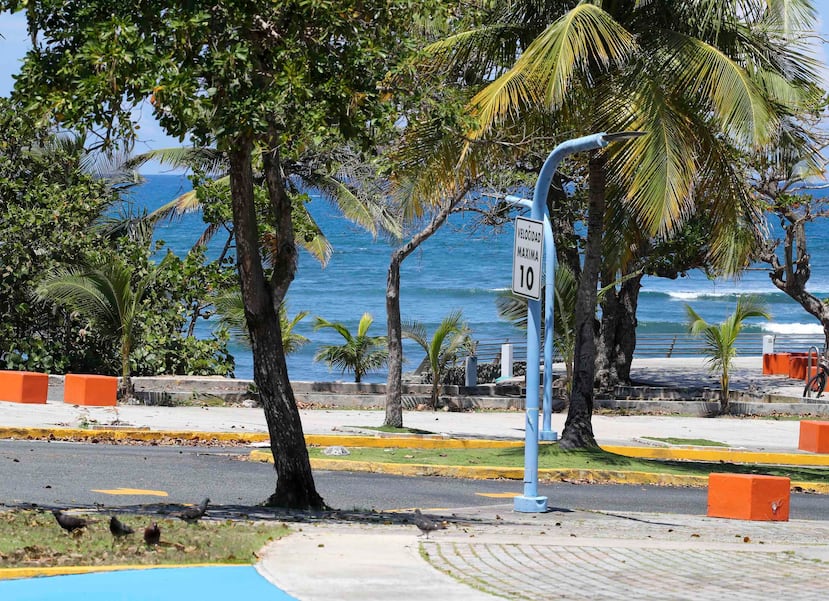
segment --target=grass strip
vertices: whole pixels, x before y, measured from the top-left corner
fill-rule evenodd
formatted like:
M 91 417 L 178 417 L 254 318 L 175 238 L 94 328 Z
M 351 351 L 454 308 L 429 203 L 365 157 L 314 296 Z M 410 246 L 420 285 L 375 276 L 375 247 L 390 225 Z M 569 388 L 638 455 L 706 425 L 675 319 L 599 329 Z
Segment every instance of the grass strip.
M 729 447 L 724 443 L 707 439 L 693 438 L 660 437 L 643 436 L 641 438 L 646 440 L 650 440 L 667 443 L 672 445 L 693 446 Z
M 712 472 L 729 473 L 763 474 L 788 477 L 794 481 L 829 483 L 829 468 L 785 466 L 649 459 L 623 456 L 599 449 L 563 450 L 556 444 L 540 445 L 538 465 L 540 469 L 582 469 L 643 472 L 680 475 L 706 476 Z M 349 448 L 350 454 L 345 456 L 324 456 L 321 448 L 310 447 L 309 452 L 310 458 L 406 464 L 421 464 L 447 466 L 485 466 L 518 468 L 524 465 L 524 448 L 482 449 L 428 449 L 406 448 Z
M 109 531 L 109 514 L 96 514 L 88 516 L 89 526 L 79 533 L 71 535 L 61 530 L 51 512 L 14 509 L 0 512 L 0 568 L 75 566 L 128 565 L 249 564 L 257 561 L 256 553 L 268 542 L 285 536 L 290 531 L 286 526 L 275 524 L 232 521 L 217 522 L 204 520 L 192 525 L 177 519 L 160 519 L 156 516 L 118 515 L 120 520 L 134 529 L 135 533 L 122 540 L 115 540 Z M 152 522 L 157 522 L 161 530 L 161 545 L 148 547 L 143 541 L 143 529 Z

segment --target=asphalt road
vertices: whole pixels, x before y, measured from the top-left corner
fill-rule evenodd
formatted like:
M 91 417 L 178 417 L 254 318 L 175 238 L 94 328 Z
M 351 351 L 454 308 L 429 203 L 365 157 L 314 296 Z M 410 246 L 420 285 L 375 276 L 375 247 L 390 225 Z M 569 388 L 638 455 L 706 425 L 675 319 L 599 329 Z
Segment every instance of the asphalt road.
M 0 504 L 15 505 L 34 503 L 43 506 L 88 506 L 98 503 L 108 507 L 144 505 L 194 503 L 208 495 L 212 506 L 251 506 L 259 504 L 274 490 L 275 476 L 273 465 L 244 460 L 250 449 L 235 448 L 105 445 L 31 441 L 0 441 Z M 523 484 L 515 481 L 468 480 L 430 477 L 411 478 L 352 472 L 316 471 L 315 479 L 319 492 L 330 506 L 343 510 L 360 509 L 388 510 L 412 508 L 447 509 L 509 503 L 509 495 L 523 492 Z M 641 511 L 697 515 L 706 514 L 707 491 L 703 489 L 639 486 L 568 484 L 540 485 L 539 493 L 548 497 L 552 509 L 589 509 L 611 511 Z M 825 496 L 793 493 L 790 518 L 829 520 L 829 500 Z

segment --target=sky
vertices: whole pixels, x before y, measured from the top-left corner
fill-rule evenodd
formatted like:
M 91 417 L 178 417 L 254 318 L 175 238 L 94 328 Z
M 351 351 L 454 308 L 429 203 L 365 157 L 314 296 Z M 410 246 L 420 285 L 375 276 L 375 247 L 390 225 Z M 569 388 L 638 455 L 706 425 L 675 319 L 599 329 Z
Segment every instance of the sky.
M 13 14 L 4 13 L 0 15 L 0 49 L 0 95 L 7 96 L 13 85 L 13 75 L 19 70 L 20 62 L 29 46 L 29 40 L 26 30 L 26 23 L 22 13 Z M 153 149 L 172 147 L 181 145 L 178 139 L 166 135 L 151 116 L 152 111 L 148 104 L 138 109 L 140 116 L 140 135 L 134 151 L 138 153 Z M 829 40 L 829 0 L 814 0 L 819 18 L 818 31 Z M 819 52 L 825 66 L 826 88 L 829 89 L 829 44 L 823 44 Z M 156 164 L 150 164 L 141 170 L 145 173 L 157 173 L 165 169 Z

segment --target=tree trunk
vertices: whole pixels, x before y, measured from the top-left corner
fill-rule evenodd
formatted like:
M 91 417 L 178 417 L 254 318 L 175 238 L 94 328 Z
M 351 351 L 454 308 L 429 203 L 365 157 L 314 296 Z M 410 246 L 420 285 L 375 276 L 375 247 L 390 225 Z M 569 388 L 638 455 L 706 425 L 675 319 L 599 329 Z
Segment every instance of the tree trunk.
M 811 274 L 810 257 L 807 248 L 807 240 L 805 224 L 814 218 L 809 211 L 801 216 L 791 209 L 777 209 L 785 234 L 783 245 L 783 261 L 781 262 L 775 251 L 776 245 L 768 245 L 761 259 L 771 265 L 769 276 L 774 285 L 798 303 L 810 314 L 819 320 L 824 332 L 824 347 L 829 350 L 829 305 L 805 289 Z
M 560 172 L 555 172 L 548 195 L 548 206 L 556 251 L 556 259 L 559 264 L 563 264 L 570 268 L 578 281 L 581 271 L 581 262 L 579 254 L 579 238 L 575 230 L 576 215 L 572 207 L 573 203 L 568 197 L 564 189 L 564 182 Z
M 403 358 L 402 343 L 402 329 L 399 294 L 400 290 L 400 267 L 404 257 L 402 250 L 398 249 L 392 253 L 387 277 L 386 300 L 387 326 L 388 361 L 387 392 L 384 426 L 398 428 L 403 428 L 402 399 L 402 362 Z
M 232 141 L 228 155 L 230 163 L 230 177 L 237 263 L 252 351 L 254 377 L 264 409 L 277 476 L 275 491 L 267 500 L 267 505 L 300 509 L 318 509 L 326 507 L 315 487 L 301 422 L 288 376 L 277 310 L 295 274 L 296 257 L 291 220 L 290 200 L 283 187 L 276 150 L 263 154 L 264 167 L 271 206 L 276 222 L 276 251 L 272 253 L 273 275 L 270 283 L 266 280 L 259 250 L 259 237 L 255 206 L 251 157 L 252 141 L 251 137 L 240 137 Z
M 614 364 L 616 383 L 629 385 L 631 382 L 630 377 L 631 365 L 636 345 L 636 331 L 638 324 L 637 314 L 642 275 L 639 275 L 623 282 L 619 292 L 619 301 L 620 315 L 618 320 L 614 358 Z
M 437 213 L 426 227 L 416 234 L 406 243 L 392 253 L 387 278 L 386 301 L 388 349 L 389 353 L 386 395 L 386 408 L 384 426 L 399 428 L 403 427 L 402 410 L 402 367 L 403 359 L 401 315 L 399 298 L 400 294 L 400 268 L 402 261 L 418 248 L 418 246 L 434 234 L 466 195 L 470 187 L 466 185 L 458 189 L 455 193 Z
M 596 443 L 592 428 L 592 420 L 596 350 L 595 331 L 595 318 L 599 273 L 601 262 L 601 251 L 605 205 L 605 187 L 604 156 L 593 152 L 589 162 L 588 225 L 584 265 L 579 282 L 575 316 L 575 342 L 574 377 L 567 417 L 560 444 L 563 449 L 594 447 Z
M 636 343 L 636 336 L 638 300 L 642 275 L 638 275 L 621 283 L 618 290 L 612 289 L 607 291 L 601 304 L 602 313 L 596 363 L 596 385 L 603 393 L 612 393 L 618 384 L 630 384 L 630 370 Z M 607 274 L 603 279 L 605 284 L 609 281 Z

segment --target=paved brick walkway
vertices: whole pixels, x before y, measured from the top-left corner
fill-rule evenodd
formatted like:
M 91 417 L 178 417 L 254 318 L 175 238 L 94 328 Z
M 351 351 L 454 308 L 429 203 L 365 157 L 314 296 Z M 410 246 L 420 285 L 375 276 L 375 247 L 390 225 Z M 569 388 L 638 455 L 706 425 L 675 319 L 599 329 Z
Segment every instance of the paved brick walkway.
M 792 598 L 817 601 L 825 599 L 829 565 L 788 551 L 772 552 L 698 548 L 673 549 L 569 544 L 520 544 L 436 542 L 425 545 L 431 564 L 470 586 L 510 599 L 547 601 L 551 599 L 574 600 L 704 600 L 721 599 L 755 601 L 759 599 Z
M 447 529 L 433 532 L 429 539 L 418 537 L 414 525 L 317 525 L 272 544 L 263 563 L 267 576 L 283 589 L 304 601 L 328 601 L 332 582 L 337 581 L 338 598 L 349 601 L 445 599 L 475 601 L 502 599 L 522 600 L 611 601 L 645 600 L 662 601 L 756 601 L 762 599 L 825 600 L 829 581 L 829 521 L 754 522 L 682 515 L 631 512 L 555 511 L 544 514 L 517 514 L 507 505 L 434 511 L 433 516 L 442 516 L 451 521 Z

